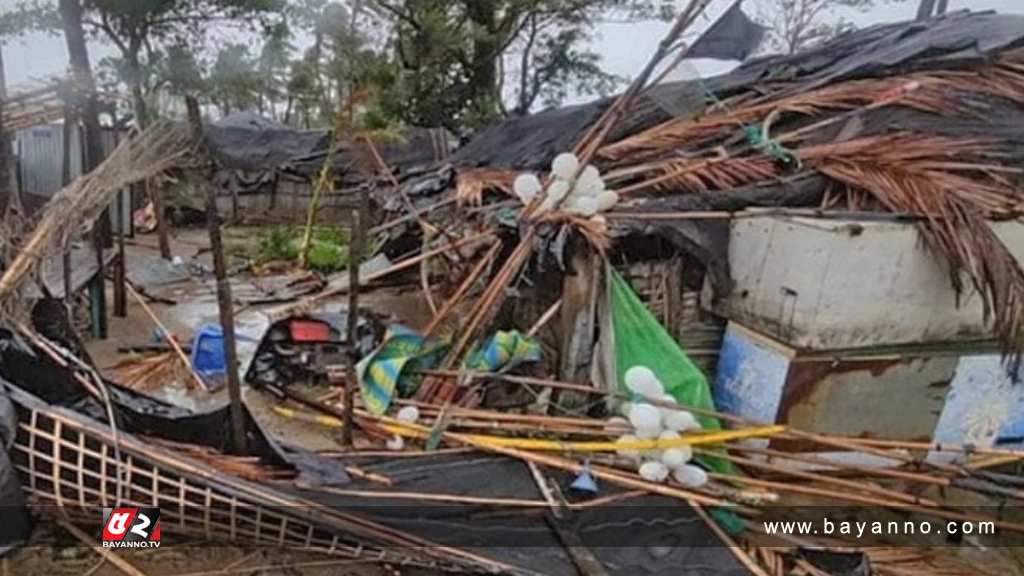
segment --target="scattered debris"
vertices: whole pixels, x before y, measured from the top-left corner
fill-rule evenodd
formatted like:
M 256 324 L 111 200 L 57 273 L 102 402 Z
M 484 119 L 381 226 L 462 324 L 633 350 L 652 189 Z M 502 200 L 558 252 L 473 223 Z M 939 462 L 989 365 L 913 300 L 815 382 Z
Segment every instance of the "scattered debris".
M 113 362 L 101 375 L 76 345 L 73 327 L 52 333 L 12 315 L 0 337 L 0 402 L 14 406 L 20 431 L 3 443 L 35 507 L 85 521 L 97 506 L 161 504 L 164 531 L 210 540 L 311 549 L 347 558 L 458 572 L 526 574 L 750 573 L 758 575 L 972 574 L 939 534 L 778 533 L 772 521 L 821 520 L 821 506 L 852 522 L 982 522 L 995 530 L 978 542 L 993 551 L 1024 526 L 1007 504 L 1024 500 L 1016 470 L 1024 460 L 1018 447 L 870 432 L 856 437 L 778 419 L 780 411 L 830 399 L 816 394 L 821 371 L 836 370 L 850 350 L 795 350 L 814 354 L 798 370 L 757 347 L 777 344 L 755 333 L 721 339 L 722 320 L 700 322 L 731 289 L 730 225 L 772 213 L 819 223 L 851 220 L 843 242 L 864 241 L 864 218 L 914 226 L 933 255 L 942 256 L 957 291 L 972 285 L 998 342 L 971 342 L 1016 371 L 1024 340 L 1024 270 L 990 222 L 1024 217 L 1018 154 L 1024 135 L 1003 120 L 1024 113 L 1024 19 L 986 13 L 958 13 L 925 22 L 872 27 L 796 55 L 756 59 L 717 79 L 647 85 L 673 46 L 708 4 L 697 1 L 685 9 L 650 63 L 625 93 L 612 100 L 520 118 L 490 128 L 453 155 L 433 134 L 429 150 L 340 138 L 328 148 L 324 134 L 298 133 L 244 116 L 217 124 L 204 136 L 210 178 L 203 180 L 181 127 L 161 124 L 127 141 L 96 171 L 72 184 L 53 200 L 0 281 L 0 302 L 8 302 L 75 225 L 98 214 L 116 189 L 167 170 L 185 171 L 216 212 L 215 174 L 232 181 L 231 194 L 260 189 L 282 174 L 330 174 L 338 206 L 359 210 L 350 228 L 310 227 L 308 259 L 296 228 L 269 228 L 258 239 L 257 269 L 225 269 L 217 218 L 207 220 L 218 274 L 218 300 L 196 313 L 200 293 L 209 300 L 213 291 L 202 264 L 143 260 L 127 264 L 128 290 L 161 335 L 176 313 L 192 333 L 191 355 L 170 335 L 167 348 Z M 197 383 L 216 408 L 187 407 L 153 397 L 171 382 Z M 205 377 L 244 375 L 248 387 L 232 397 L 232 430 L 223 393 L 206 389 Z M 721 345 L 717 387 L 683 342 Z M 783 305 L 767 316 L 783 340 L 794 323 L 788 284 L 780 286 Z M 682 114 L 658 104 L 695 90 L 707 101 Z M 376 300 L 386 290 L 397 292 L 419 315 Z M 182 288 L 159 313 L 143 298 Z M 316 453 L 304 434 L 322 434 L 333 449 Z M 886 391 L 883 400 L 910 412 L 898 391 Z M 360 261 L 363 234 L 377 256 Z M 926 382 L 930 394 L 944 394 L 948 383 Z M 880 379 L 886 371 L 875 366 L 857 377 Z M 658 269 L 638 281 L 636 265 Z M 695 326 L 719 332 L 708 339 Z

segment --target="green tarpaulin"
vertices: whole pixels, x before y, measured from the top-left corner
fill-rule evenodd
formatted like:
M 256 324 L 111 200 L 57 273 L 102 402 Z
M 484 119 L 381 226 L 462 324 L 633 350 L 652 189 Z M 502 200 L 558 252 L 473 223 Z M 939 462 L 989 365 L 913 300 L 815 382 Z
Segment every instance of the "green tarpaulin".
M 608 281 L 608 295 L 614 346 L 615 372 L 619 392 L 626 394 L 631 392 L 624 386 L 624 375 L 629 368 L 639 365 L 646 366 L 654 372 L 665 388 L 680 404 L 708 410 L 715 410 L 708 381 L 702 372 L 687 356 L 673 338 L 642 302 L 626 281 L 610 266 L 606 266 Z M 702 458 L 700 462 L 716 471 L 726 473 L 732 472 L 728 462 L 717 458 Z M 694 414 L 704 430 L 720 430 L 720 424 L 716 418 Z

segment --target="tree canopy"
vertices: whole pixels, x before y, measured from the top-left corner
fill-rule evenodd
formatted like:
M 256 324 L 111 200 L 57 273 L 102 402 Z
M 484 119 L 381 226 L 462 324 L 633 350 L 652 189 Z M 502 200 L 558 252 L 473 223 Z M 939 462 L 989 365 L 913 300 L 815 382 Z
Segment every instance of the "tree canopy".
M 815 44 L 827 41 L 854 28 L 853 23 L 843 16 L 842 12 L 852 10 L 865 11 L 878 5 L 903 2 L 907 0 L 757 0 L 756 11 L 759 20 L 769 28 L 769 33 L 765 48 L 773 52 L 792 54 Z
M 323 127 L 340 120 L 371 129 L 399 125 L 443 126 L 462 134 L 508 115 L 521 115 L 583 96 L 606 95 L 621 87 L 626 80 L 608 72 L 594 48 L 595 30 L 602 21 L 628 22 L 671 17 L 678 3 L 672 0 L 81 0 L 84 27 L 91 39 L 115 47 L 115 54 L 96 63 L 97 83 L 106 88 L 121 86 L 130 92 L 135 119 L 143 123 L 186 95 L 196 95 L 211 113 L 225 115 L 246 109 L 298 127 Z M 768 49 L 790 53 L 834 36 L 851 26 L 841 11 L 901 0 L 747 0 L 747 6 L 771 29 Z M 59 27 L 54 0 L 18 0 L 16 9 L 0 15 L 0 39 L 25 31 Z

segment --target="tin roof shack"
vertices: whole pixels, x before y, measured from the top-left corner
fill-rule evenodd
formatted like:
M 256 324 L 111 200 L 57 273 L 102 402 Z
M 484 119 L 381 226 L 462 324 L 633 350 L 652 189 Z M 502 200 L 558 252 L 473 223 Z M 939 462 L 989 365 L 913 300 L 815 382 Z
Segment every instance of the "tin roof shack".
M 33 212 L 63 187 L 64 143 L 65 132 L 70 135 L 67 150 L 68 155 L 69 181 L 80 175 L 84 151 L 82 145 L 81 127 L 77 125 L 67 132 L 62 123 L 47 123 L 19 129 L 15 134 L 15 153 L 17 157 L 17 181 L 26 209 Z M 133 234 L 131 216 L 133 201 L 131 189 L 121 190 L 110 211 L 111 224 L 114 230 L 123 229 L 128 237 Z M 109 155 L 125 135 L 124 131 L 107 127 L 101 132 L 103 156 Z M 117 222 L 121 218 L 123 228 L 119 228 Z
M 718 302 L 714 309 L 731 320 L 724 342 L 715 391 L 719 407 L 744 416 L 842 436 L 880 437 L 986 446 L 1020 445 L 1024 439 L 1024 389 L 1013 382 L 1021 377 L 1005 366 L 981 295 L 972 289 L 958 295 L 950 281 L 950 266 L 925 246 L 915 222 L 890 218 L 822 218 L 758 216 L 733 220 L 728 254 L 734 285 L 728 297 Z M 1015 220 L 992 223 L 992 229 L 1019 262 L 1024 258 L 1024 224 Z
M 207 141 L 221 165 L 214 178 L 219 187 L 219 207 L 222 214 L 230 215 L 234 221 L 249 219 L 279 221 L 296 221 L 305 216 L 314 193 L 314 186 L 325 165 L 329 163 L 331 187 L 319 201 L 320 213 L 327 218 L 348 215 L 348 207 L 339 207 L 343 196 L 373 180 L 380 168 L 367 142 L 372 142 L 377 154 L 397 177 L 405 178 L 447 158 L 457 143 L 444 129 L 417 128 L 385 136 L 356 137 L 338 142 L 336 152 L 331 152 L 331 132 L 326 130 L 297 130 L 276 123 L 253 113 L 244 112 L 231 115 L 207 125 Z M 202 198 L 194 202 L 201 207 Z

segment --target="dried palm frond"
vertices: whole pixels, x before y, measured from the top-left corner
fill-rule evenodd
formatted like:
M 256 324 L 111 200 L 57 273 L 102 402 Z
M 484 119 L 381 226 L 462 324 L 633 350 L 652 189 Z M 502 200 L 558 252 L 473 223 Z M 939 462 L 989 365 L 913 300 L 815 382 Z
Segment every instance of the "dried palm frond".
M 725 157 L 706 159 L 677 159 L 651 164 L 646 178 L 639 182 L 618 189 L 619 195 L 626 195 L 653 189 L 667 191 L 678 191 L 695 193 L 716 190 L 725 190 L 774 178 L 778 175 L 778 168 L 771 158 L 763 156 L 729 158 Z
M 874 103 L 898 99 L 900 103 L 933 112 L 952 112 L 953 108 L 938 90 L 900 91 L 904 87 L 913 81 L 922 82 L 924 76 L 905 78 L 888 78 L 845 82 L 781 98 L 748 103 L 695 119 L 674 119 L 602 148 L 600 154 L 603 159 L 616 160 L 640 154 L 692 146 L 712 136 L 721 136 L 724 128 L 737 128 L 747 124 L 759 122 L 771 115 L 786 113 L 814 116 L 826 111 L 851 110 Z
M 459 206 L 471 205 L 476 206 L 482 205 L 484 192 L 490 190 L 499 191 L 508 195 L 513 196 L 513 182 L 517 175 L 515 171 L 503 169 L 477 168 L 478 169 L 459 170 L 457 178 L 455 195 Z
M 980 156 L 992 145 L 976 140 L 897 134 L 889 136 L 871 137 L 800 150 L 799 154 L 804 163 L 833 179 L 868 192 L 876 198 L 890 211 L 918 214 L 926 218 L 919 226 L 927 245 L 949 261 L 952 284 L 959 294 L 964 288 L 961 274 L 966 274 L 982 298 L 985 320 L 994 317 L 995 332 L 1015 368 L 1018 364 L 1024 345 L 1024 271 L 1013 255 L 991 229 L 986 217 L 997 211 L 1002 215 L 1019 214 L 1024 210 L 1024 194 L 1000 181 L 985 177 L 985 170 L 973 170 L 970 177 L 956 171 L 939 169 L 945 159 L 954 167 L 966 156 Z
M 178 380 L 190 389 L 197 387 L 195 380 L 191 375 L 191 369 L 175 351 L 166 351 L 123 359 L 108 368 L 114 380 L 125 387 L 141 391 L 157 389 Z
M 711 138 L 727 136 L 724 130 L 764 121 L 770 117 L 785 114 L 816 116 L 829 111 L 849 111 L 867 107 L 902 106 L 938 115 L 951 116 L 960 113 L 956 91 L 991 94 L 1024 103 L 1024 65 L 1014 60 L 973 71 L 946 71 L 924 72 L 902 76 L 843 82 L 800 93 L 745 102 L 734 106 L 722 106 L 711 114 L 696 119 L 673 119 L 602 148 L 599 154 L 602 158 L 613 161 L 642 158 L 668 150 L 686 147 L 692 148 L 705 143 Z

